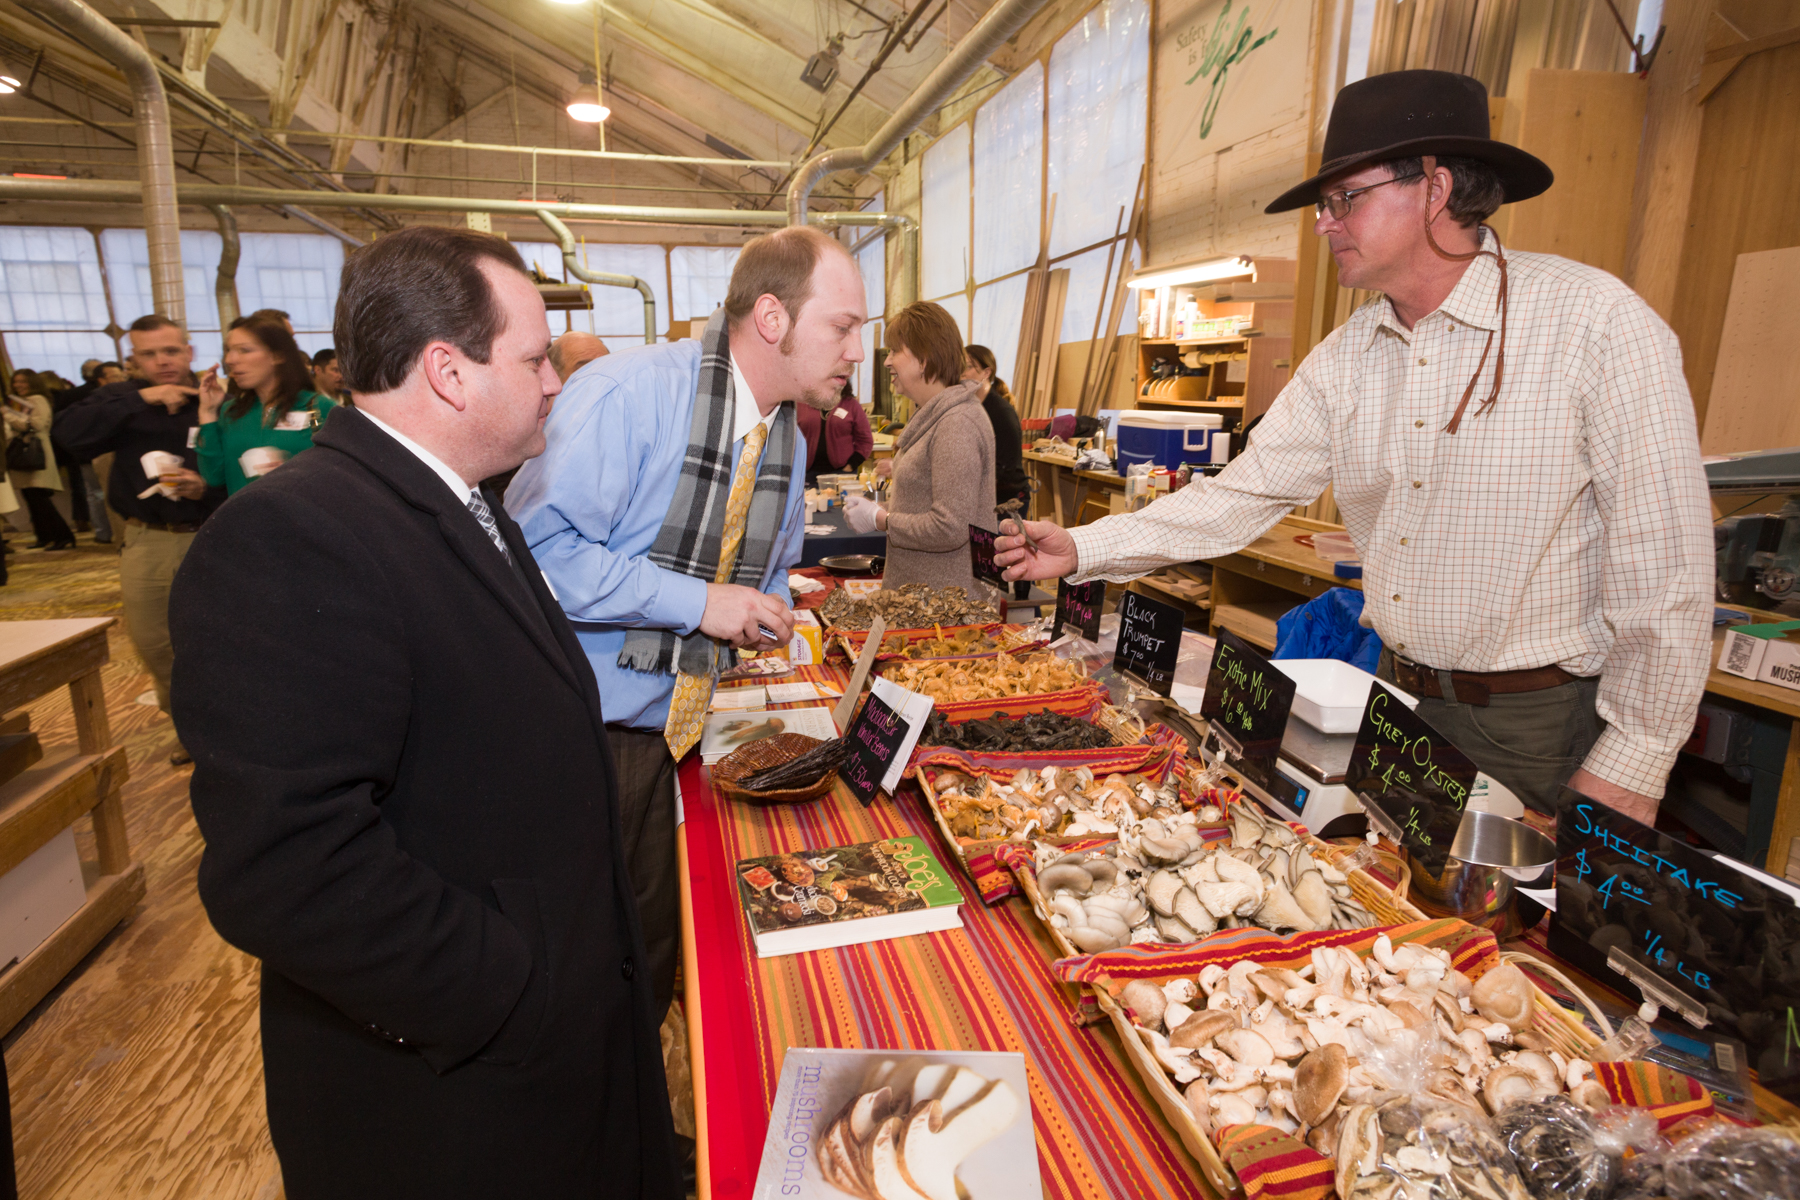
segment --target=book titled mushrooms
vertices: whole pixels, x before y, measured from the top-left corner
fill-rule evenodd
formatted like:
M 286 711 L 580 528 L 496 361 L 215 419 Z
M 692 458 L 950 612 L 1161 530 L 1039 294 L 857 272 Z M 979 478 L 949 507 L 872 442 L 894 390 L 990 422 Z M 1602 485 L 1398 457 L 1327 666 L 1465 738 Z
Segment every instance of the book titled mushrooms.
M 1042 1192 L 1024 1059 L 1016 1053 L 820 1049 L 789 1047 L 784 1059 L 753 1199 L 846 1200 L 1041 1200 Z

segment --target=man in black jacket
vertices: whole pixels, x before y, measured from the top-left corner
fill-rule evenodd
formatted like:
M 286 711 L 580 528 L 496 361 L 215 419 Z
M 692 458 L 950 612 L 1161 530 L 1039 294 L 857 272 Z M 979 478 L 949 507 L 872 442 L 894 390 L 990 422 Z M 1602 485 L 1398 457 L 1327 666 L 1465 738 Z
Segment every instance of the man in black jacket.
M 504 241 L 465 230 L 418 226 L 373 243 L 346 264 L 334 331 L 354 409 L 334 410 L 308 452 L 237 496 L 201 531 L 177 581 L 173 602 L 175 717 L 196 761 L 191 801 L 207 844 L 199 874 L 201 897 L 222 936 L 263 960 L 262 1033 L 270 1127 L 289 1198 L 675 1197 L 679 1194 L 668 1102 L 639 922 L 621 850 L 613 771 L 593 672 L 510 518 L 474 484 L 543 451 L 542 424 L 557 390 L 543 305 L 517 254 Z

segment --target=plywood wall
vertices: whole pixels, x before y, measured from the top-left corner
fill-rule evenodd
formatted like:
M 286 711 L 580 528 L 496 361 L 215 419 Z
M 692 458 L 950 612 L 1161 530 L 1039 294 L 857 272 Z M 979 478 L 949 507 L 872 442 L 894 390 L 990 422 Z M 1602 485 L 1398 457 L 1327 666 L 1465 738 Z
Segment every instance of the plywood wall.
M 1709 454 L 1800 446 L 1800 246 L 1738 256 L 1723 324 L 1702 441 L 1703 450 Z

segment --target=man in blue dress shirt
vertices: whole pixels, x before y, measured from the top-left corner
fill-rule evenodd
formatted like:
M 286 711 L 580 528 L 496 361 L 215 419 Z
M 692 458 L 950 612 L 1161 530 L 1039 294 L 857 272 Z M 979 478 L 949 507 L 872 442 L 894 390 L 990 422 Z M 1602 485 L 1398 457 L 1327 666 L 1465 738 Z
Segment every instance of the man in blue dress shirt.
M 786 644 L 793 627 L 786 576 L 802 555 L 806 439 L 795 435 L 794 401 L 828 413 L 863 355 L 860 330 L 867 317 L 863 284 L 854 262 L 836 241 L 808 227 L 789 227 L 747 243 L 735 266 L 728 295 L 702 338 L 623 350 L 585 365 L 568 379 L 545 428 L 547 451 L 526 463 L 509 486 L 505 501 L 595 668 L 617 769 L 627 857 L 641 912 L 659 1019 L 671 1000 L 680 939 L 673 779 L 676 760 L 690 745 L 677 731 L 684 707 L 704 698 L 718 669 L 733 660 L 725 648 L 767 649 Z M 725 522 L 727 502 L 748 445 L 758 454 L 747 519 L 739 515 L 740 551 Z M 678 673 L 685 685 L 671 722 Z M 728 580 L 720 583 L 721 541 Z

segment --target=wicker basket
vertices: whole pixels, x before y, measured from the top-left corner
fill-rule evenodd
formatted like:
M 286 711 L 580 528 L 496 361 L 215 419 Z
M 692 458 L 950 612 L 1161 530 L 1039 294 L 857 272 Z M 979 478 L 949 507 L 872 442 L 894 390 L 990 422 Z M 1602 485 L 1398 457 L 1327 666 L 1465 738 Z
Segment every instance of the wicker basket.
M 829 792 L 838 778 L 835 770 L 829 771 L 818 781 L 800 787 L 768 792 L 752 792 L 738 787 L 735 781 L 766 769 L 787 763 L 824 743 L 819 739 L 796 733 L 783 733 L 741 746 L 711 766 L 711 782 L 715 788 L 730 799 L 754 805 L 794 804 L 814 800 Z
M 1152 1053 L 1111 988 L 1100 982 L 1090 987 L 1105 1014 L 1111 1019 L 1126 1051 L 1146 1087 L 1209 1182 L 1223 1196 L 1242 1196 L 1242 1189 L 1235 1175 L 1219 1156 L 1216 1147 L 1194 1119 L 1181 1093 Z M 1560 1051 L 1572 1057 L 1588 1057 L 1601 1042 L 1569 1012 L 1533 985 L 1537 995 L 1532 1027 Z M 1497 952 L 1490 960 L 1478 964 L 1468 972 L 1475 980 L 1503 961 Z M 1253 951 L 1244 957 L 1254 960 L 1265 956 L 1267 952 Z M 1165 978 L 1194 974 L 1190 971 L 1178 971 Z M 1583 1003 L 1591 1005 L 1585 996 L 1576 995 Z

